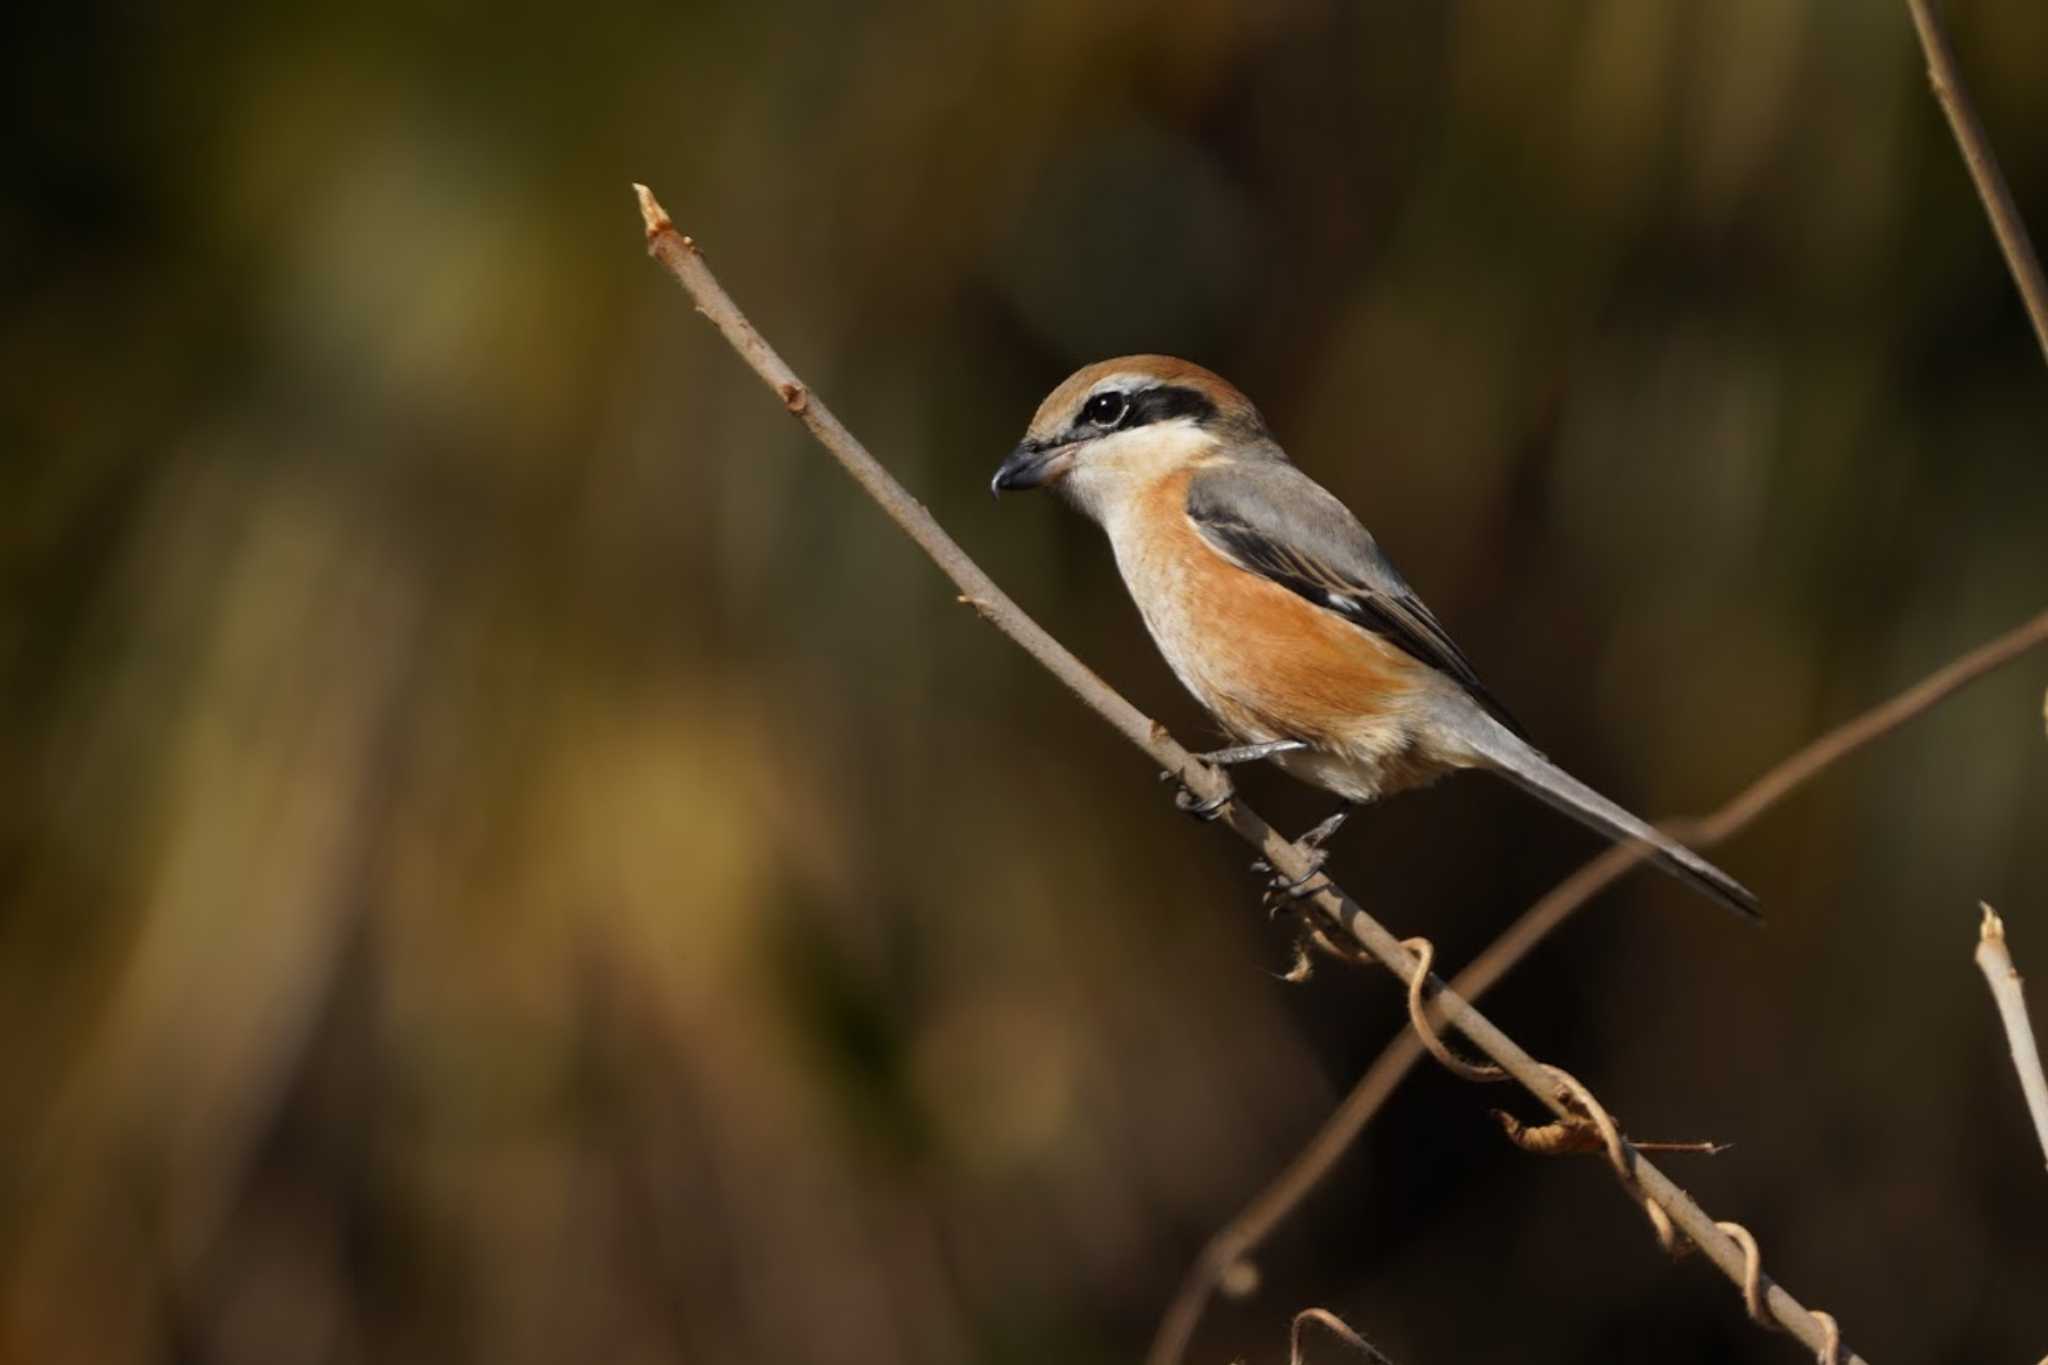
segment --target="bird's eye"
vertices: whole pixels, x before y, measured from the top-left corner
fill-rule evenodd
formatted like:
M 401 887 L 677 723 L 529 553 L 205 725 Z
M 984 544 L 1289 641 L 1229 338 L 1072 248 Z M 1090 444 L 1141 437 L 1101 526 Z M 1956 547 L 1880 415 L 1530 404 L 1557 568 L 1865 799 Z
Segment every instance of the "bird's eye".
M 1128 407 L 1128 400 L 1125 394 L 1113 390 L 1099 393 L 1091 397 L 1084 406 L 1081 415 L 1083 422 L 1102 427 L 1112 427 L 1123 417 Z

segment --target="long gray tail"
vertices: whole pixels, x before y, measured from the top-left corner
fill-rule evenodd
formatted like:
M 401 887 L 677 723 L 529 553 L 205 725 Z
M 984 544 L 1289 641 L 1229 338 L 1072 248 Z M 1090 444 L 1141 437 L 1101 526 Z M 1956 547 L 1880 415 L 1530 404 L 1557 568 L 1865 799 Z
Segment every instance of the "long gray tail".
M 1762 920 L 1756 895 L 1690 849 L 1663 834 L 1558 768 L 1537 750 L 1486 716 L 1485 724 L 1465 726 L 1468 741 L 1486 765 L 1536 797 L 1618 843 L 1642 843 L 1649 847 L 1649 861 L 1751 920 Z

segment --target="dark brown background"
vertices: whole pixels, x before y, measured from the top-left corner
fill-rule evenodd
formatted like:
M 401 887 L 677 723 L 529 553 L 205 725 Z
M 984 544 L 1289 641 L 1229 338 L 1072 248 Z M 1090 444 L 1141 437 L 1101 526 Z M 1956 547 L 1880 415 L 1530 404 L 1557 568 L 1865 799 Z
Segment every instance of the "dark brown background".
M 1175 816 L 1147 765 L 973 615 L 783 415 L 643 255 L 628 181 L 649 181 L 790 360 L 1027 608 L 1190 743 L 1208 735 L 1146 642 L 1096 532 L 1047 500 L 988 501 L 986 479 L 1043 392 L 1078 363 L 1139 347 L 1191 355 L 1241 383 L 1303 465 L 1353 504 L 1546 749 L 1645 814 L 1707 808 L 1803 739 L 2039 608 L 2048 596 L 2048 379 L 1925 82 L 1903 5 L 1850 1 L 663 6 L 597 0 L 553 13 L 464 5 L 25 6 L 6 21 L 0 512 L 0 1315 L 20 1361 L 1128 1361 L 1198 1243 L 1304 1139 L 1399 1022 L 1391 981 L 1333 968 L 1295 989 L 1235 843 Z M 2048 980 L 2046 660 L 2028 660 L 1830 774 L 1718 855 L 1768 903 L 1762 934 L 1645 874 L 1601 900 L 1498 993 L 1499 1020 L 1595 1086 L 1638 1132 L 1736 1143 L 1677 1172 L 1875 1360 L 2032 1360 L 2048 1347 L 2048 1187 L 1970 951 L 1980 896 L 2006 910 L 2020 960 Z M 1208 1318 L 1193 1359 L 1276 1361 L 1294 1308 L 1336 1308 L 1403 1364 L 1794 1359 L 1704 1266 L 1666 1264 L 1601 1169 L 1512 1153 L 1483 1112 L 1503 1098 L 1422 1072 L 1263 1259 L 1264 1291 Z M 1475 776 L 1356 820 L 1335 871 L 1386 918 L 1461 961 L 1595 845 L 1550 812 Z M 2048 225 L 2048 7 L 1978 0 L 1953 6 L 1959 54 L 2024 209 Z M 1254 799 L 1290 824 L 1322 813 L 1315 798 L 1255 774 Z

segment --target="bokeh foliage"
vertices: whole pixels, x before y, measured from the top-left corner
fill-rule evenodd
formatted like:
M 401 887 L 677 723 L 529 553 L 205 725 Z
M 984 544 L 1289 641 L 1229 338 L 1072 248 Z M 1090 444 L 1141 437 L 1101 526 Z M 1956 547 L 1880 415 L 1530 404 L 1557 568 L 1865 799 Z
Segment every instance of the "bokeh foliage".
M 2041 606 L 2048 595 L 2048 381 L 1923 78 L 1903 7 L 1850 0 L 937 4 L 86 6 L 34 2 L 3 21 L 9 194 L 0 203 L 0 771 L 0 1358 L 41 1361 L 1075 1361 L 1129 1359 L 1199 1241 L 1301 1141 L 1399 1021 L 1389 982 L 1333 969 L 1294 989 L 1235 847 L 1177 818 L 1138 760 L 972 615 L 805 441 L 642 256 L 628 181 L 649 181 L 783 351 L 991 571 L 1107 676 L 1193 741 L 1208 733 L 1146 642 L 1095 533 L 1045 500 L 987 501 L 986 479 L 1042 392 L 1079 363 L 1133 348 L 1189 354 L 1239 381 L 1302 463 L 1355 506 L 1550 752 L 1646 813 L 1706 808 L 1800 740 Z M 1722 853 L 1772 915 L 1755 935 L 1646 876 L 1608 896 L 1501 990 L 1498 1017 L 1647 1131 L 1737 1144 L 1685 1176 L 1880 1359 L 2030 1359 L 2041 1350 L 2045 1189 L 1970 953 L 1979 896 L 2005 909 L 2021 961 L 2048 962 L 2048 771 L 2037 660 L 1993 679 L 1821 782 Z M 1663 1264 L 1602 1174 L 1511 1153 L 1467 1089 L 1423 1074 L 1265 1258 L 1260 1295 L 1213 1311 L 1196 1359 L 1281 1359 L 1287 1315 L 1327 1303 L 1402 1360 L 1779 1359 L 1714 1278 Z M 1459 961 L 1591 847 L 1546 811 L 1471 777 L 1356 820 L 1335 863 L 1345 883 Z M 1957 0 L 1958 50 L 2024 211 L 2048 225 L 2048 10 L 2033 0 Z M 1252 777 L 1260 806 L 1306 822 L 1313 797 Z

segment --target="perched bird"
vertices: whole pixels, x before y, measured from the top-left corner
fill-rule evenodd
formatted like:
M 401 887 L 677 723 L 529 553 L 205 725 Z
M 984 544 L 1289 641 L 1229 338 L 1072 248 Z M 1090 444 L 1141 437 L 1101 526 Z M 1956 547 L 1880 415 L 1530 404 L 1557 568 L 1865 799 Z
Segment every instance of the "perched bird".
M 1151 635 L 1175 674 L 1239 745 L 1204 757 L 1223 764 L 1269 759 L 1293 776 L 1342 796 L 1348 805 L 1309 836 L 1319 845 L 1351 808 L 1465 768 L 1489 769 L 1615 841 L 1641 841 L 1662 868 L 1744 915 L 1756 916 L 1757 898 L 1722 871 L 1565 773 L 1535 748 L 1358 520 L 1340 501 L 1292 464 L 1248 398 L 1212 371 L 1172 357 L 1143 355 L 1109 360 L 1081 369 L 1051 392 L 992 481 L 993 492 L 1050 486 L 1105 529 L 1123 579 Z

